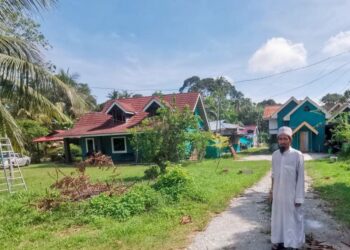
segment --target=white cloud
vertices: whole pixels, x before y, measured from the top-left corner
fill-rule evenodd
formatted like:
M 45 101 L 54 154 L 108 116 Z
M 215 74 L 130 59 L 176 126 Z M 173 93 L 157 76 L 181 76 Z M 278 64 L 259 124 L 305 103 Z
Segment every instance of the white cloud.
M 284 38 L 279 37 L 277 38 L 271 38 L 253 54 L 249 61 L 249 71 L 256 73 L 277 73 L 286 70 L 306 65 L 307 52 L 302 43 L 294 43 Z
M 350 50 L 350 31 L 345 31 L 347 32 L 341 32 L 336 35 L 331 37 L 327 40 L 323 49 L 323 52 L 330 55 L 334 55 Z

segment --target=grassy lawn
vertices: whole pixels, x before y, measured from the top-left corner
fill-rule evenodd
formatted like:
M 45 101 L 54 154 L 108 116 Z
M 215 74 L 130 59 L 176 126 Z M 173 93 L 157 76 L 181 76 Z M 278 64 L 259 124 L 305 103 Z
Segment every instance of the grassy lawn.
M 109 217 L 88 215 L 84 213 L 83 206 L 84 202 L 75 202 L 61 206 L 58 210 L 42 212 L 35 209 L 35 200 L 45 195 L 46 190 L 55 180 L 48 175 L 55 176 L 54 165 L 33 165 L 27 168 L 23 168 L 25 176 L 30 192 L 20 194 L 12 196 L 6 195 L 0 196 L 0 204 L 7 204 L 0 207 L 0 249 L 141 249 L 176 249 L 186 247 L 189 242 L 190 235 L 196 231 L 203 230 L 212 216 L 224 210 L 232 197 L 237 195 L 265 175 L 269 168 L 269 162 L 265 161 L 256 162 L 235 162 L 231 159 L 222 159 L 219 167 L 216 171 L 216 161 L 210 160 L 199 163 L 191 163 L 185 167 L 205 198 L 205 201 L 182 200 L 178 202 L 163 204 L 156 209 L 134 216 L 127 220 L 122 222 Z M 107 180 L 111 178 L 116 178 L 130 181 L 147 182 L 142 179 L 143 173 L 147 167 L 141 166 L 120 166 L 115 174 L 110 170 L 105 171 L 89 167 L 88 172 L 94 180 Z M 183 215 L 191 215 L 192 223 L 183 225 L 179 222 Z M 59 165 L 60 169 L 67 173 L 74 171 L 72 167 Z M 253 170 L 247 172 L 251 174 L 238 174 L 239 170 Z
M 258 155 L 271 154 L 271 153 L 268 148 L 269 147 L 262 146 L 264 147 L 255 147 L 248 149 L 242 150 L 241 152 L 237 153 L 238 157 L 241 158 L 250 155 Z
M 306 164 L 308 174 L 312 177 L 313 181 L 313 186 L 316 192 L 318 192 L 321 198 L 329 202 L 333 209 L 332 211 L 335 216 L 340 222 L 345 223 L 349 228 L 350 226 L 350 161 L 342 161 L 331 163 L 326 160 L 320 160 L 318 161 L 311 161 Z

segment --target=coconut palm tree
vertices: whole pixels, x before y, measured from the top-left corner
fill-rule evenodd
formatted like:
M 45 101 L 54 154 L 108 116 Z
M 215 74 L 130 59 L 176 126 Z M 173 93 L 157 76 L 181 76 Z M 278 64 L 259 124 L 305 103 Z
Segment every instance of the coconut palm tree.
M 6 36 L 1 30 L 6 30 L 6 17 L 16 12 L 20 12 L 29 15 L 49 8 L 56 3 L 56 0 L 0 0 L 0 133 L 2 136 L 6 135 L 11 138 L 14 144 L 19 148 L 23 148 L 23 142 L 20 130 L 16 123 L 15 119 L 9 111 L 10 106 L 15 104 L 19 107 L 23 108 L 32 112 L 40 112 L 46 114 L 55 119 L 66 121 L 71 120 L 60 109 L 45 96 L 46 93 L 58 90 L 64 92 L 71 104 L 76 110 L 85 109 L 85 102 L 73 89 L 51 73 L 46 67 L 42 56 L 38 48 L 32 43 L 16 37 Z

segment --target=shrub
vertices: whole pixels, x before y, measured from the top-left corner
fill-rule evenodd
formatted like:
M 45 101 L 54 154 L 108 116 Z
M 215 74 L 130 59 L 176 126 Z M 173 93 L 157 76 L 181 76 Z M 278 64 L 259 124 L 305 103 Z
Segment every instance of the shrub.
M 71 154 L 73 158 L 80 157 L 82 156 L 82 151 L 80 146 L 74 144 L 70 144 L 70 148 Z
M 154 179 L 158 177 L 160 173 L 160 170 L 158 166 L 151 166 L 151 167 L 145 170 L 144 172 L 145 176 L 144 175 L 145 179 Z
M 193 182 L 193 181 L 185 170 L 180 167 L 177 166 L 169 171 L 165 174 L 160 176 L 158 180 L 153 186 L 156 189 L 170 197 L 173 201 L 179 200 L 180 196 L 184 194 L 190 192 L 188 191 L 192 188 Z
M 63 160 L 63 155 L 64 153 L 63 146 L 61 145 L 58 146 L 49 148 L 47 152 L 49 157 L 50 157 L 51 161 L 58 161 Z
M 115 218 L 119 220 L 125 220 L 134 215 L 140 214 L 144 212 L 148 211 L 157 205 L 159 201 L 159 196 L 155 190 L 148 186 L 144 185 L 145 186 L 138 186 L 131 190 L 131 191 L 120 197 L 112 196 L 101 195 L 94 198 L 90 200 L 89 207 L 89 213 L 95 215 L 110 216 Z

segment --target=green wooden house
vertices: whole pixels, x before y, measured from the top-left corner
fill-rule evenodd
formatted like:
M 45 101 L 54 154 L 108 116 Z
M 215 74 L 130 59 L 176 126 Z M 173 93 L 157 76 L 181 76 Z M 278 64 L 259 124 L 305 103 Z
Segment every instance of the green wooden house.
M 326 152 L 325 141 L 326 122 L 332 116 L 318 104 L 309 98 L 307 97 L 303 100 L 298 100 L 292 97 L 282 105 L 269 106 L 265 107 L 263 119 L 268 120 L 269 126 L 270 141 L 274 142 L 275 150 L 277 147 L 277 135 L 278 129 L 282 126 L 287 126 L 291 127 L 293 131 L 292 146 L 297 149 L 303 152 Z
M 81 146 L 83 158 L 95 152 L 101 152 L 112 157 L 114 162 L 132 162 L 137 160 L 137 156 L 130 144 L 131 136 L 129 129 L 141 123 L 145 118 L 155 115 L 158 108 L 165 104 L 170 107 L 175 107 L 181 110 L 187 106 L 194 114 L 199 116 L 200 127 L 204 130 L 209 130 L 208 122 L 202 96 L 198 93 L 181 93 L 162 96 L 162 100 L 156 96 L 117 99 L 106 102 L 101 112 L 93 112 L 83 115 L 76 123 L 72 129 L 66 131 L 59 135 L 64 138 L 64 144 L 66 159 L 67 163 L 71 161 L 69 144 L 74 143 Z

